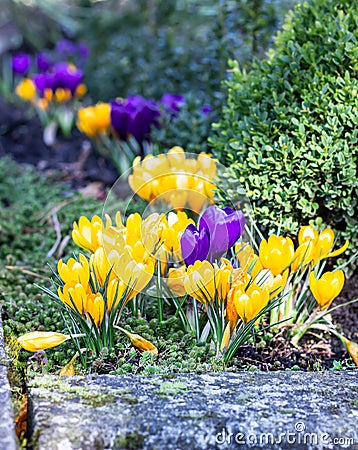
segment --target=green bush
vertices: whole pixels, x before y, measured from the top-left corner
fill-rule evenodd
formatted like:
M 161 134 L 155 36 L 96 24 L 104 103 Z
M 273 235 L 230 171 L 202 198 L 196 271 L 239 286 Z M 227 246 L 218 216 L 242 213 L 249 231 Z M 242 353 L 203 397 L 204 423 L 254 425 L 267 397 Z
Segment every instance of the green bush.
M 286 18 L 282 31 L 278 33 L 274 46 L 265 60 L 255 61 L 249 73 L 240 69 L 237 62 L 232 62 L 232 79 L 227 82 L 228 99 L 220 122 L 214 126 L 216 130 L 211 139 L 214 152 L 221 162 L 229 167 L 227 177 L 240 181 L 245 187 L 254 209 L 256 219 L 263 229 L 273 231 L 281 224 L 281 229 L 296 232 L 299 226 L 312 221 L 327 224 L 340 232 L 341 239 L 346 238 L 351 240 L 351 251 L 358 247 L 358 182 L 357 175 L 358 95 L 358 3 L 346 0 L 313 0 L 300 5 Z

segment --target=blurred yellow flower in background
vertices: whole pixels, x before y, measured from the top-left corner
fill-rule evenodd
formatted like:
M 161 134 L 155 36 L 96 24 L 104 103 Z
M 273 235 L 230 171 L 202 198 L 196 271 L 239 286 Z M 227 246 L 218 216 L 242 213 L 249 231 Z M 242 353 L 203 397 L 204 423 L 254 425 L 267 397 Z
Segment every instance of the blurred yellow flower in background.
M 24 78 L 17 86 L 15 91 L 18 96 L 24 100 L 29 101 L 33 100 L 36 96 L 36 88 L 34 83 L 31 79 L 27 78 Z
M 92 138 L 96 136 L 100 133 L 106 133 L 110 126 L 110 105 L 107 103 L 97 103 L 96 105 L 82 108 L 79 109 L 78 114 L 77 120 L 76 124 L 80 131 Z
M 128 181 L 133 191 L 149 203 L 155 199 L 168 203 L 176 210 L 181 210 L 187 207 L 198 213 L 202 210 L 203 206 L 213 202 L 216 187 L 213 181 L 216 174 L 216 165 L 214 160 L 207 154 L 203 153 L 199 154 L 197 158 L 186 158 L 184 150 L 180 147 L 173 147 L 166 155 L 162 154 L 157 156 L 149 155 L 142 160 L 138 156 L 133 163 L 133 172 Z

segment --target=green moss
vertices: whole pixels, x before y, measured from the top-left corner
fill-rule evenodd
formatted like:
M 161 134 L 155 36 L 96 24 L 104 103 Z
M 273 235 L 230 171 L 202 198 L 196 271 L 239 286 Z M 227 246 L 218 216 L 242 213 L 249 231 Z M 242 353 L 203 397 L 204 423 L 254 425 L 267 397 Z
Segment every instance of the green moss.
M 181 381 L 177 381 L 173 382 L 168 381 L 160 384 L 160 386 L 159 390 L 154 392 L 162 396 L 166 396 L 175 395 L 185 392 L 188 388 L 186 384 Z
M 113 448 L 123 449 L 130 450 L 141 449 L 144 442 L 145 437 L 142 433 L 138 432 L 131 432 L 121 436 L 117 436 L 114 441 Z

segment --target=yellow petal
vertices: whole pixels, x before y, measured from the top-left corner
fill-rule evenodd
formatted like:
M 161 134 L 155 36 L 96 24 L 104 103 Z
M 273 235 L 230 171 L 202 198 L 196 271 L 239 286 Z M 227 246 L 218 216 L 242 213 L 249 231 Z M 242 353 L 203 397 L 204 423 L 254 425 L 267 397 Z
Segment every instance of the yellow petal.
M 74 376 L 75 374 L 74 363 L 77 357 L 78 357 L 78 353 L 76 353 L 69 363 L 66 364 L 61 370 L 59 375 L 62 376 Z
M 220 350 L 223 354 L 227 348 L 230 340 L 231 334 L 231 326 L 230 322 L 228 322 L 225 329 L 222 340 L 220 348 Z
M 354 342 L 349 340 L 346 338 L 342 336 L 341 338 L 345 345 L 347 349 L 355 364 L 358 366 L 358 344 Z
M 157 356 L 158 354 L 158 350 L 153 344 L 142 337 L 140 335 L 131 333 L 128 331 L 120 327 L 116 326 L 116 328 L 120 330 L 128 336 L 132 344 L 141 351 L 144 352 L 148 352 Z
M 339 249 L 336 250 L 332 252 L 327 255 L 327 258 L 331 257 L 335 257 L 341 254 L 347 249 L 349 245 L 349 241 L 347 240 L 343 246 Z
M 27 333 L 21 336 L 17 339 L 18 343 L 26 350 L 31 352 L 35 352 L 40 351 L 57 346 L 61 344 L 71 337 L 61 333 L 51 332 L 44 332 L 36 331 Z

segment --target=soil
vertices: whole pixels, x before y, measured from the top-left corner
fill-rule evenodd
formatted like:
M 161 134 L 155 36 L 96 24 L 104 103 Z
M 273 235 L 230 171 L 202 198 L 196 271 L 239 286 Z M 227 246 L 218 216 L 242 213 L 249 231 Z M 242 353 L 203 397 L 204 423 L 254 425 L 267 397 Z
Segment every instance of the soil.
M 10 154 L 16 162 L 34 165 L 40 171 L 49 177 L 63 180 L 75 188 L 80 188 L 94 182 L 102 183 L 104 187 L 112 186 L 118 177 L 116 170 L 111 162 L 94 152 L 89 141 L 75 129 L 72 136 L 68 140 L 60 136 L 52 147 L 45 145 L 43 139 L 43 128 L 38 118 L 30 111 L 6 102 L 0 96 L 0 110 L 1 114 L 0 131 L 0 157 Z
M 0 157 L 10 154 L 16 162 L 30 164 L 50 178 L 56 180 L 60 180 L 74 188 L 84 191 L 94 185 L 97 198 L 105 198 L 105 188 L 111 187 L 117 178 L 116 170 L 110 161 L 94 153 L 89 142 L 76 130 L 71 138 L 67 139 L 59 137 L 54 146 L 50 148 L 44 144 L 42 137 L 42 126 L 38 119 L 28 111 L 16 105 L 11 105 L 0 98 L 1 121 L 0 126 Z M 268 346 L 258 351 L 251 347 L 245 346 L 240 349 L 238 356 L 242 361 L 251 362 L 264 370 L 290 368 L 294 365 L 309 369 L 317 362 L 326 367 L 332 367 L 333 360 L 343 360 L 349 356 L 339 340 L 334 337 L 320 340 L 307 334 L 300 344 L 300 348 L 292 348 L 283 332 L 276 341 L 274 350 Z M 335 322 L 346 337 L 357 342 L 358 338 L 358 302 L 338 309 L 332 315 Z M 334 304 L 343 303 L 358 297 L 358 268 L 353 275 L 346 283 L 344 290 Z

